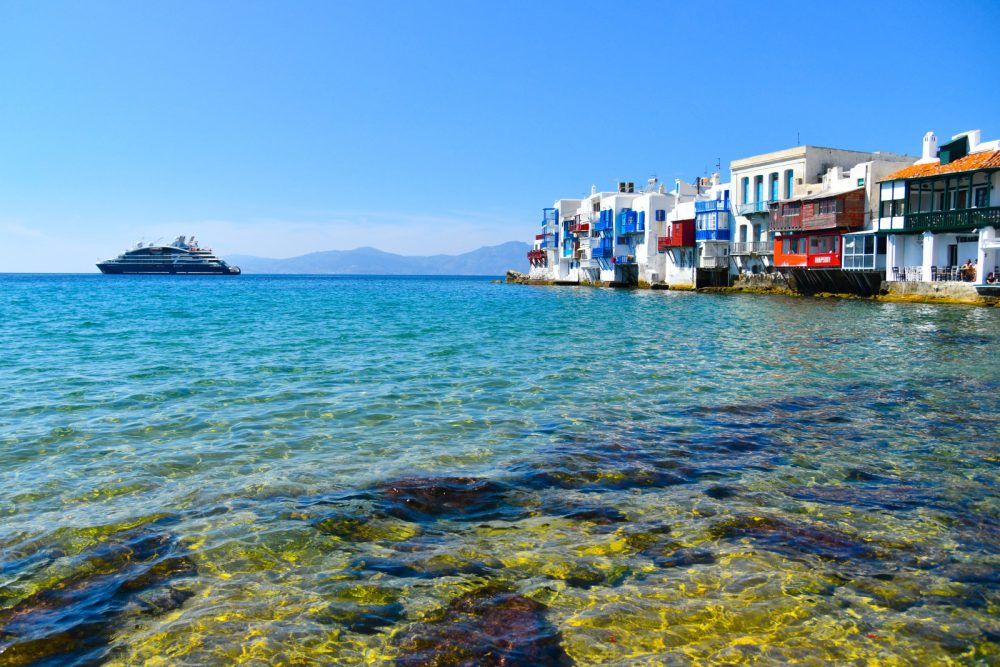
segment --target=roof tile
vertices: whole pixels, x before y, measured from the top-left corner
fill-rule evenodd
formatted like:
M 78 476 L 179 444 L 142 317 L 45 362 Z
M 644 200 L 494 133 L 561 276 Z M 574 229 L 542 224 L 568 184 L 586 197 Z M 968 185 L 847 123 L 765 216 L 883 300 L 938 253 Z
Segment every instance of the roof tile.
M 880 180 L 884 181 L 933 176 L 936 175 L 969 171 L 980 169 L 1000 169 L 1000 150 L 979 152 L 971 154 L 945 165 L 940 165 L 939 162 L 913 165 L 906 167 L 887 176 Z

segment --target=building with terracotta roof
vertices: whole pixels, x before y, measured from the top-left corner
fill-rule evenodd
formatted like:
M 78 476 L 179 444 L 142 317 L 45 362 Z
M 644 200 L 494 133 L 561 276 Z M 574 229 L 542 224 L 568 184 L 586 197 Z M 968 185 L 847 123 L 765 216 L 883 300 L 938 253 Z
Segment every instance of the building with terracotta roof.
M 922 158 L 914 164 L 889 174 L 880 182 L 879 211 L 875 227 L 878 233 L 886 237 L 886 280 L 931 282 L 961 280 L 982 284 L 989 273 L 1000 273 L 1000 241 L 996 232 L 1000 224 L 1000 140 L 982 142 L 979 129 L 958 134 L 938 148 L 936 135 L 930 131 L 924 136 Z M 964 269 L 971 261 L 975 266 L 974 270 Z

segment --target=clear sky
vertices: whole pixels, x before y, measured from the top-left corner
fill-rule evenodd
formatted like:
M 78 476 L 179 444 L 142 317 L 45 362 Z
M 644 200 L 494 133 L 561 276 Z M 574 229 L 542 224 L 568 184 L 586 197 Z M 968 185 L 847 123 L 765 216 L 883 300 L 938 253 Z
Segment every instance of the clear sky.
M 132 242 L 192 233 L 222 255 L 238 253 L 277 257 L 367 245 L 404 254 L 467 251 L 486 244 L 533 238 L 543 206 L 624 180 L 694 178 L 734 159 L 804 143 L 842 148 L 919 153 L 922 133 L 933 129 L 940 137 L 979 127 L 985 140 L 1000 138 L 1000 2 L 606 2 L 507 1 L 135 2 L 0 0 L 0 271 L 93 271 L 96 260 L 116 254 Z

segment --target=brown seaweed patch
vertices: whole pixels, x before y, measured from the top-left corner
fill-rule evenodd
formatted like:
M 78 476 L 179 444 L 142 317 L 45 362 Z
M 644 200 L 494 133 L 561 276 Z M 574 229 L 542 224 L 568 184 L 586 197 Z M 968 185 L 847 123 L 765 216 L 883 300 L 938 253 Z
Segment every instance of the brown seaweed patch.
M 174 555 L 174 539 L 167 534 L 149 532 L 149 526 L 110 536 L 103 542 L 73 558 L 70 572 L 52 581 L 49 587 L 29 595 L 10 608 L 0 611 L 0 652 L 6 665 L 24 665 L 43 662 L 54 664 L 97 662 L 105 653 L 112 634 L 128 611 L 145 614 L 158 613 L 179 607 L 192 594 L 167 586 L 169 580 L 194 573 L 194 564 L 187 557 Z
M 398 656 L 394 663 L 400 667 L 500 667 L 533 667 L 541 665 L 565 665 L 571 663 L 560 643 L 559 631 L 545 619 L 544 605 L 497 585 L 491 585 L 455 598 L 445 607 L 429 614 L 424 620 L 405 629 L 397 639 Z
M 614 442 L 597 445 L 576 445 L 559 447 L 550 458 L 528 460 L 514 466 L 511 471 L 519 475 L 514 484 L 532 489 L 556 488 L 589 491 L 609 491 L 639 488 L 660 488 L 689 483 L 696 479 L 698 472 L 676 459 L 672 454 L 661 449 L 638 446 L 625 446 Z
M 391 516 L 418 523 L 444 519 L 465 521 L 516 520 L 527 516 L 524 508 L 511 504 L 508 495 L 511 490 L 508 485 L 494 480 L 469 477 L 411 477 L 384 483 L 375 489 L 382 509 Z
M 750 539 L 770 550 L 793 558 L 810 555 L 826 560 L 841 561 L 875 557 L 873 550 L 861 541 L 835 531 L 791 523 L 774 517 L 758 516 L 744 516 L 725 520 L 713 525 L 709 532 L 715 539 Z

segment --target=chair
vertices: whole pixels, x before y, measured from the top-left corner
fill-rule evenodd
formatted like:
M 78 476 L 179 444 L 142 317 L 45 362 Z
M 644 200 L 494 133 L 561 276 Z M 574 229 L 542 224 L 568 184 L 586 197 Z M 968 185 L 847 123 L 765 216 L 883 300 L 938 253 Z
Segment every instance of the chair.
M 899 267 L 892 267 L 893 281 L 898 281 L 900 280 Z
M 932 265 L 931 268 L 931 280 L 933 281 L 937 281 L 938 279 L 938 270 L 936 266 Z

